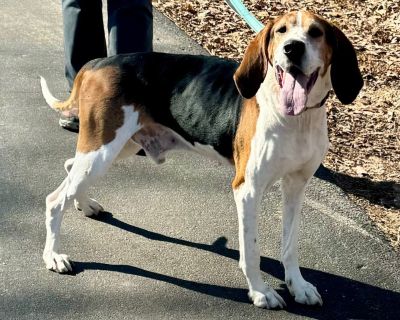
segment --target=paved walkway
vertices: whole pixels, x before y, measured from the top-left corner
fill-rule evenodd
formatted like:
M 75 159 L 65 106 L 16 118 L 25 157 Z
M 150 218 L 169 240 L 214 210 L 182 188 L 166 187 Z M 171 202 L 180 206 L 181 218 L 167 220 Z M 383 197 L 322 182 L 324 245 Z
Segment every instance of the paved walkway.
M 302 226 L 300 249 L 304 276 L 318 287 L 325 303 L 322 308 L 311 308 L 295 304 L 283 283 L 283 271 L 279 260 L 280 222 L 278 186 L 264 200 L 260 229 L 262 252 L 262 268 L 265 278 L 282 294 L 288 305 L 284 311 L 259 310 L 248 302 L 244 278 L 237 266 L 238 252 L 236 215 L 232 194 L 229 188 L 233 173 L 231 169 L 191 155 L 174 155 L 163 166 L 157 166 L 142 157 L 117 163 L 103 181 L 92 190 L 92 194 L 109 212 L 99 221 L 83 217 L 81 213 L 72 210 L 66 213 L 62 231 L 62 246 L 75 262 L 76 275 L 60 275 L 46 271 L 41 256 L 45 238 L 44 215 L 44 198 L 64 179 L 63 162 L 74 154 L 75 135 L 62 130 L 57 125 L 57 115 L 46 106 L 40 92 L 38 74 L 46 77 L 53 92 L 61 98 L 66 97 L 66 82 L 63 76 L 63 44 L 59 1 L 25 1 L 3 0 L 0 9 L 0 111 L 0 319 L 292 319 L 302 317 L 320 319 L 400 319 L 400 293 L 399 258 L 381 239 L 357 207 L 350 203 L 337 187 L 318 178 L 314 178 L 307 194 Z M 160 14 L 155 13 L 155 49 L 164 51 L 202 53 L 201 49 Z

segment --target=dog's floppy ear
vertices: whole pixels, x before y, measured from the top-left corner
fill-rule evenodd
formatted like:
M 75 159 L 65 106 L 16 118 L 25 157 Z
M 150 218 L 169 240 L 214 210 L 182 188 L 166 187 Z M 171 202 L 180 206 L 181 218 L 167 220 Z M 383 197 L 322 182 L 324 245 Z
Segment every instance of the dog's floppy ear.
M 234 75 L 234 80 L 239 93 L 244 97 L 248 99 L 253 97 L 257 92 L 266 75 L 268 64 L 268 57 L 267 50 L 270 36 L 270 32 L 273 25 L 271 20 L 264 28 L 263 30 L 259 32 L 255 38 L 251 41 L 246 50 L 242 61 Z
M 359 68 L 355 50 L 349 39 L 345 36 L 343 32 L 334 25 L 330 25 L 330 29 L 328 35 L 328 41 L 331 42 L 333 51 L 332 55 L 331 72 L 331 82 L 336 95 L 343 104 L 349 104 L 353 102 L 363 86 L 363 80 Z

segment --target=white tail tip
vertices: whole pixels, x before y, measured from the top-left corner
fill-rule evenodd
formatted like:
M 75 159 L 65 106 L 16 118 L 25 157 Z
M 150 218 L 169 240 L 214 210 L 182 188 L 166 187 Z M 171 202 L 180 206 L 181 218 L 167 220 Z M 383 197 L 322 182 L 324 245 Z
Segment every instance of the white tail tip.
M 54 105 L 55 103 L 61 101 L 57 99 L 51 94 L 46 81 L 42 76 L 40 76 L 40 80 L 42 93 L 44 98 L 46 102 L 50 107 L 54 109 Z

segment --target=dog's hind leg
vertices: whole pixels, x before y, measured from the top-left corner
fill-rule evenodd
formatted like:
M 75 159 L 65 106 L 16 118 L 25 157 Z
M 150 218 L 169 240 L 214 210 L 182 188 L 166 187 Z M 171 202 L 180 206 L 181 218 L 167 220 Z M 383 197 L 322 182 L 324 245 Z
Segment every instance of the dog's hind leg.
M 82 192 L 80 193 L 78 198 L 74 199 L 74 205 L 76 210 L 83 211 L 85 215 L 85 216 L 89 216 L 96 215 L 100 212 L 104 210 L 102 206 L 94 199 L 88 197 L 86 192 Z M 68 174 L 69 174 L 75 161 L 75 158 L 71 158 L 67 160 L 66 160 L 64 164 L 64 167 L 67 173 Z
M 46 197 L 46 231 L 47 231 L 45 248 L 43 253 L 43 257 L 47 269 L 59 272 L 67 272 L 73 270 L 67 256 L 63 254 L 59 254 L 59 235 L 63 214 L 70 201 L 66 196 L 66 192 L 69 184 L 69 175 L 57 189 Z
M 294 296 L 296 302 L 309 305 L 322 305 L 322 300 L 320 295 L 315 287 L 304 279 L 300 272 L 298 260 L 298 237 L 302 204 L 303 204 L 305 190 L 311 178 L 309 174 L 305 175 L 302 171 L 286 175 L 282 180 L 283 206 L 283 218 L 282 222 L 283 226 L 282 239 L 282 260 L 285 270 L 285 281 L 292 296 Z
M 102 206 L 94 199 L 88 197 L 86 193 L 81 193 L 79 199 L 74 199 L 74 205 L 77 210 L 83 211 L 86 216 L 96 215 L 100 212 L 104 210 Z M 121 160 L 129 157 L 135 154 L 141 150 L 141 147 L 130 139 L 129 139 L 119 154 L 116 160 Z M 70 158 L 64 162 L 64 167 L 67 173 L 69 173 L 75 161 L 75 158 Z
M 113 159 L 103 159 L 100 152 L 95 151 L 87 154 L 77 154 L 75 158 L 74 163 L 67 177 L 55 192 L 50 194 L 46 199 L 46 243 L 43 256 L 46 266 L 46 268 L 60 273 L 71 271 L 72 269 L 68 256 L 59 253 L 60 248 L 59 243 L 61 223 L 65 210 L 75 201 L 82 209 L 85 214 L 94 211 L 90 207 L 90 203 L 86 194 L 87 189 L 94 179 L 106 171 L 107 167 Z
M 85 214 L 93 213 L 93 211 L 99 209 L 98 207 L 92 208 L 93 201 L 88 198 L 86 194 L 87 189 L 94 181 L 99 176 L 106 171 L 113 158 L 109 157 L 104 158 L 102 152 L 96 151 L 84 154 L 77 153 L 72 167 L 67 177 L 57 189 L 46 198 L 46 243 L 43 256 L 47 269 L 62 273 L 73 270 L 72 269 L 68 256 L 59 253 L 60 246 L 59 243 L 61 223 L 64 213 L 75 200 Z
M 64 164 L 64 168 L 66 171 L 68 175 L 73 165 L 75 158 L 69 158 L 71 159 L 67 159 Z
M 76 210 L 83 211 L 86 216 L 89 216 L 96 215 L 100 212 L 104 210 L 102 206 L 95 200 L 91 198 L 88 197 L 86 192 L 81 192 L 74 200 L 74 205 Z M 66 160 L 64 164 L 64 167 L 67 173 L 68 174 L 69 174 L 72 168 L 75 161 L 75 158 L 71 158 L 67 160 Z
M 105 173 L 127 142 L 139 128 L 137 124 L 138 117 L 137 113 L 133 111 L 133 108 L 125 109 L 124 124 L 117 131 L 114 139 L 110 142 L 93 151 L 87 152 L 80 152 L 79 147 L 73 162 L 72 168 L 69 166 L 72 160 L 67 161 L 66 167 L 70 170 L 67 177 L 57 189 L 46 198 L 46 243 L 43 255 L 44 260 L 48 269 L 61 273 L 71 271 L 71 265 L 67 256 L 59 253 L 59 246 L 60 230 L 62 218 L 65 211 L 72 203 L 75 199 L 85 214 L 91 214 L 100 209 L 97 207 L 93 208 L 93 204 L 99 206 L 94 200 L 89 199 L 86 194 L 88 187 L 94 183 L 96 179 L 100 177 Z

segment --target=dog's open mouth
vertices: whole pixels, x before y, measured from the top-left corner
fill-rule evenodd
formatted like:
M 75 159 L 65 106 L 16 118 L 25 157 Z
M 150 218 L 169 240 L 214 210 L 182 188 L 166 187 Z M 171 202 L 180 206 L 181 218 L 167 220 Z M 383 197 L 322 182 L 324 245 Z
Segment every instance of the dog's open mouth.
M 308 95 L 314 86 L 318 77 L 319 68 L 309 76 L 306 76 L 302 71 L 295 67 L 291 67 L 288 71 L 284 71 L 280 66 L 276 66 L 276 77 L 280 87 L 280 104 L 282 113 L 286 115 L 299 115 L 306 107 Z

